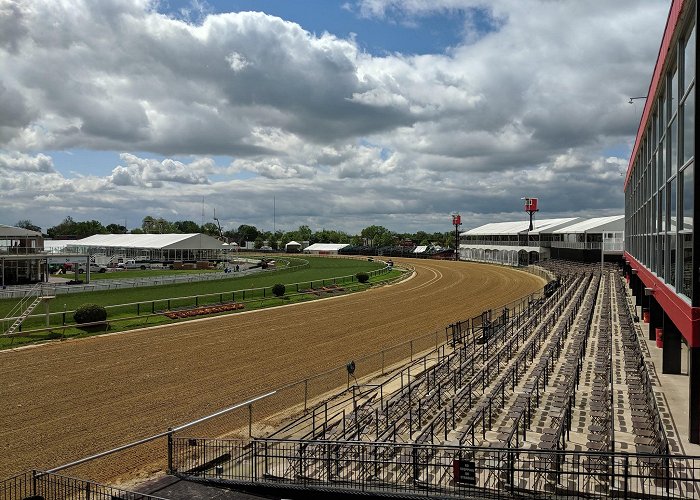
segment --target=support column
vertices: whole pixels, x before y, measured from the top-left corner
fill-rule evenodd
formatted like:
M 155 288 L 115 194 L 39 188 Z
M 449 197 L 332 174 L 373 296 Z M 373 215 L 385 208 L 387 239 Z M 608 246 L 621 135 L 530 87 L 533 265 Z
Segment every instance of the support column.
M 642 281 L 638 275 L 634 275 L 634 288 L 633 288 L 636 300 L 636 306 L 640 307 L 640 316 L 641 314 L 641 308 L 643 307 L 644 299 L 644 285 Z
M 682 354 L 681 337 L 681 333 L 672 322 L 666 316 L 664 324 L 662 363 L 662 373 L 667 374 L 681 374 L 681 358 Z
M 689 348 L 689 365 L 688 367 L 689 377 L 689 442 L 696 444 L 700 444 L 700 347 Z
M 648 333 L 648 339 L 654 341 L 656 338 L 656 328 L 663 328 L 663 309 L 659 306 L 657 301 L 653 297 L 649 297 L 649 309 L 650 317 Z

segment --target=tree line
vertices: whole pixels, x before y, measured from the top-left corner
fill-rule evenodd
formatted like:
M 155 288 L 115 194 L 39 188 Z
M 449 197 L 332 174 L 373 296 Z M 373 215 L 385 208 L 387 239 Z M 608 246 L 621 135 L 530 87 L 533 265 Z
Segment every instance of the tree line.
M 437 245 L 450 248 L 454 246 L 454 235 L 452 231 L 431 233 L 420 231 L 413 233 L 396 233 L 382 226 L 372 225 L 361 230 L 359 234 L 352 235 L 342 231 L 325 229 L 314 231 L 307 225 L 301 225 L 296 230 L 286 231 L 278 230 L 274 232 L 261 230 L 252 225 L 242 224 L 236 229 L 223 230 L 218 223 L 208 222 L 202 225 L 190 220 L 174 221 L 148 216 L 143 218 L 141 227 L 128 230 L 125 226 L 117 224 L 109 224 L 105 226 L 97 220 L 76 221 L 68 215 L 61 223 L 47 229 L 44 235 L 52 239 L 79 239 L 99 234 L 179 234 L 202 233 L 229 242 L 234 242 L 242 246 L 249 241 L 255 242 L 255 247 L 259 248 L 266 244 L 275 250 L 283 248 L 290 241 L 317 243 L 345 243 L 357 246 L 363 245 L 377 247 L 408 245 Z M 17 221 L 16 226 L 35 231 L 41 232 L 41 228 L 35 225 L 29 220 Z

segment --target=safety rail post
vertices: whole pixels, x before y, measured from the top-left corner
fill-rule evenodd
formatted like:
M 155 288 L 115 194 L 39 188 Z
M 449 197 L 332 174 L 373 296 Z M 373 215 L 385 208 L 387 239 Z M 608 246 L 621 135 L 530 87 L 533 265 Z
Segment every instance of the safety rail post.
M 257 480 L 257 441 L 253 440 L 251 444 L 252 445 L 251 450 L 252 463 L 251 470 L 251 481 Z
M 172 475 L 173 471 L 173 436 L 172 427 L 168 427 L 167 442 L 168 449 L 167 464 L 167 473 Z
M 248 432 L 248 437 L 252 437 L 252 431 L 253 411 L 253 406 L 251 402 L 248 406 L 249 412 Z

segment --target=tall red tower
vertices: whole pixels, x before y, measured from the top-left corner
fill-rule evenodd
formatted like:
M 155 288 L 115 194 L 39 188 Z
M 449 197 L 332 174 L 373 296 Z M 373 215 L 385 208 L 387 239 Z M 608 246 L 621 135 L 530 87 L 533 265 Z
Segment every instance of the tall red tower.
M 529 215 L 529 231 L 533 231 L 533 217 L 534 213 L 539 211 L 538 208 L 538 198 L 533 198 L 526 197 L 522 198 L 525 202 L 524 209 Z

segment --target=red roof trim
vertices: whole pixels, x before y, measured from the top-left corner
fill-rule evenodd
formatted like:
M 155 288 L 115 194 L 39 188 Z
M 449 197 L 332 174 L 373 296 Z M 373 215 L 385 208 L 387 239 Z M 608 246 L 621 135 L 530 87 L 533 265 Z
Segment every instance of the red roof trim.
M 673 0 L 668 16 L 664 33 L 655 66 L 652 79 L 648 90 L 644 108 L 637 134 L 635 142 L 629 162 L 624 187 L 625 191 L 633 169 L 633 165 L 652 110 L 656 99 L 656 95 L 663 73 L 664 67 L 674 33 L 677 27 L 681 11 L 688 0 Z

